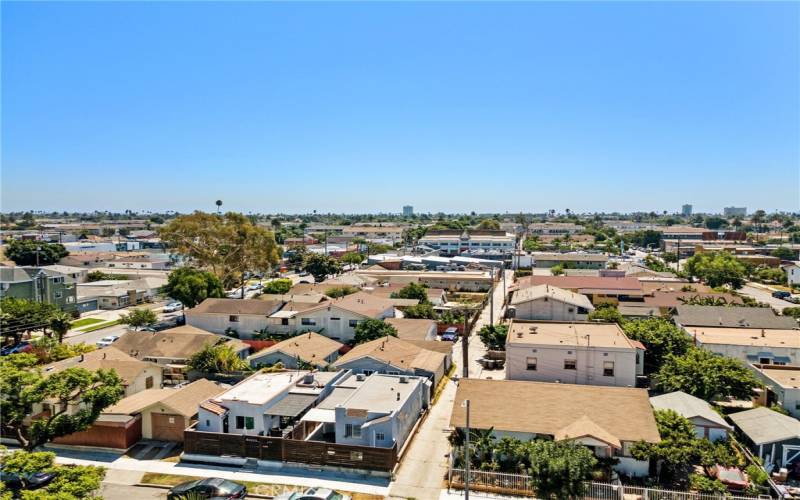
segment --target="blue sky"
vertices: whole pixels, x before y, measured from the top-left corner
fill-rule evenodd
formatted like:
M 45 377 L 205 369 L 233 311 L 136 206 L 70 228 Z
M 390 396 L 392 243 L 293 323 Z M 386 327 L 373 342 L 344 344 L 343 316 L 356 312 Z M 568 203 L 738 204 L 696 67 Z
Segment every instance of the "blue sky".
M 696 211 L 718 211 L 729 204 L 774 211 L 800 208 L 800 5 L 796 3 L 599 3 L 226 3 L 2 2 L 2 210 L 213 210 L 213 200 L 223 198 L 226 208 L 248 212 L 343 212 L 398 211 L 407 202 L 420 211 L 581 211 L 678 210 L 683 202 L 693 203 Z

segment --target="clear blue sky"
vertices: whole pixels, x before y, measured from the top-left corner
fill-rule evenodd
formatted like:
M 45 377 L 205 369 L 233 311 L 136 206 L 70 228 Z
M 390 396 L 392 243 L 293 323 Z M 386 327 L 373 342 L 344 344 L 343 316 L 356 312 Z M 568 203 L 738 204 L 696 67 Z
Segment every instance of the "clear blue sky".
M 660 210 L 678 211 L 683 202 L 693 203 L 696 211 L 717 211 L 730 204 L 772 210 L 798 210 L 800 203 L 800 7 L 798 3 L 399 3 L 74 3 L 2 2 L 2 209 L 211 210 L 218 197 L 232 210 L 270 212 L 341 212 L 398 211 L 407 202 L 420 211 Z

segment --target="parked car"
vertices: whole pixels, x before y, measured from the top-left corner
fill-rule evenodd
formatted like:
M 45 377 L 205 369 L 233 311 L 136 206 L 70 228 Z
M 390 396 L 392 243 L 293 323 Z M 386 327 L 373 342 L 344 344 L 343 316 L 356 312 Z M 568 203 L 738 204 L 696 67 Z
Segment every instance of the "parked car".
M 458 340 L 458 329 L 455 327 L 448 327 L 445 331 L 441 336 L 441 341 L 452 341 L 454 342 Z
M 183 306 L 184 305 L 180 302 L 175 301 L 177 302 L 173 302 L 166 304 L 162 310 L 162 312 L 167 313 L 174 312 L 182 310 Z
M 111 335 L 109 336 L 103 337 L 102 339 L 96 342 L 96 346 L 100 348 L 106 347 L 109 346 L 118 340 L 120 337 L 115 335 Z
M 273 498 L 275 500 L 351 500 L 350 496 L 342 494 L 328 488 L 312 487 L 302 492 L 286 493 Z
M 167 500 L 177 500 L 185 496 L 201 499 L 238 499 L 245 498 L 247 493 L 247 489 L 244 485 L 228 480 L 220 478 L 207 478 L 205 479 L 185 482 L 175 486 L 168 491 Z
M 43 487 L 50 483 L 55 477 L 54 473 L 37 472 L 24 474 L 20 474 L 4 471 L 0 469 L 0 479 L 10 490 L 18 490 L 22 489 L 33 490 Z
M 24 341 L 17 344 L 12 345 L 4 347 L 0 351 L 0 355 L 4 356 L 7 355 L 19 353 L 23 353 L 32 350 L 33 346 L 30 342 Z
M 773 292 L 772 293 L 772 297 L 780 299 L 786 299 L 790 297 L 791 297 L 791 293 L 786 291 L 775 291 Z
M 261 283 L 254 283 L 248 286 L 248 290 L 258 290 L 264 287 L 263 286 Z

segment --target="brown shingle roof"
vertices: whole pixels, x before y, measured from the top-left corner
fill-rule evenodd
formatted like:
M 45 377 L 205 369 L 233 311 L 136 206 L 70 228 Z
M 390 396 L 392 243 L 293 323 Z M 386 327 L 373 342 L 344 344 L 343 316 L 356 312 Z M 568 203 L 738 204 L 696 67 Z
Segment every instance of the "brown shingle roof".
M 247 348 L 245 344 L 238 340 L 214 334 L 192 326 L 186 325 L 154 333 L 144 332 L 132 332 L 123 336 L 115 343 L 114 347 L 139 359 L 147 357 L 154 358 L 172 358 L 177 360 L 188 359 L 191 355 L 200 350 L 207 344 L 215 345 L 219 342 L 228 341 L 230 346 L 237 352 Z
M 333 365 L 338 368 L 349 362 L 365 357 L 370 357 L 400 369 L 407 370 L 419 369 L 436 373 L 440 366 L 444 366 L 445 354 L 428 350 L 406 341 L 390 336 L 364 343 L 356 346 L 346 354 L 338 359 Z
M 435 335 L 436 329 L 436 323 L 434 320 L 426 319 L 402 318 L 385 318 L 385 322 L 392 325 L 397 331 L 397 337 L 404 340 L 428 340 L 428 333 L 432 327 Z
M 635 442 L 641 440 L 657 443 L 660 439 L 647 391 L 643 389 L 503 380 L 460 379 L 450 422 L 454 427 L 465 427 L 465 410 L 461 407 L 464 400 L 469 399 L 471 403 L 470 426 L 479 429 L 493 428 L 498 431 L 544 434 L 553 436 L 570 429 L 569 425 L 587 415 L 595 424 L 621 441 Z M 509 410 L 512 403 L 513 411 Z
M 88 353 L 52 363 L 43 366 L 42 371 L 46 374 L 62 371 L 68 368 L 83 368 L 90 371 L 95 371 L 99 369 L 114 369 L 126 385 L 130 384 L 144 370 L 151 367 L 158 368 L 154 363 L 140 361 L 111 346 L 93 351 Z
M 378 297 L 362 292 L 358 292 L 340 298 L 327 301 L 321 303 L 312 308 L 304 309 L 305 312 L 322 309 L 331 305 L 336 306 L 342 309 L 368 317 L 375 318 L 388 309 L 394 307 L 391 300 Z
M 249 359 L 256 359 L 279 351 L 287 355 L 315 365 L 327 365 L 326 358 L 341 348 L 342 344 L 322 335 L 312 332 L 309 332 L 284 340 L 272 346 L 262 350 L 252 355 Z
M 106 409 L 103 413 L 110 414 L 133 414 L 138 413 L 155 404 L 162 404 L 167 406 L 172 410 L 186 417 L 191 417 L 196 414 L 200 403 L 223 392 L 223 388 L 215 383 L 206 379 L 200 379 L 179 389 L 167 388 L 145 390 L 123 399 L 116 404 Z
M 278 310 L 284 304 L 279 301 L 269 301 L 253 299 L 210 298 L 205 300 L 197 306 L 189 310 L 190 313 L 199 314 L 225 314 L 258 315 L 268 316 Z

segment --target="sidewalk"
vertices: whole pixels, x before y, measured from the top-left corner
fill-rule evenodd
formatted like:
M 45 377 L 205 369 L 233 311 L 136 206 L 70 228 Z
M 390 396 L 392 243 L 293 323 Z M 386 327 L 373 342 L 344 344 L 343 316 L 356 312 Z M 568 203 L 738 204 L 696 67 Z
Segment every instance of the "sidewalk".
M 388 480 L 384 478 L 367 478 L 349 481 L 340 480 L 341 473 L 317 471 L 305 469 L 285 470 L 273 472 L 241 472 L 240 467 L 226 467 L 201 464 L 186 464 L 171 462 L 137 460 L 116 454 L 73 450 L 53 449 L 57 454 L 56 462 L 60 464 L 89 465 L 105 467 L 108 471 L 107 481 L 122 484 L 128 484 L 136 477 L 136 473 L 144 473 L 148 472 L 166 474 L 206 477 L 217 477 L 233 480 L 302 486 L 305 487 L 318 486 L 361 493 L 386 496 L 388 492 Z
M 528 498 L 533 499 L 533 497 L 505 496 L 482 492 L 471 491 L 469 495 L 469 499 L 480 500 L 519 500 L 522 498 Z M 452 489 L 452 490 L 443 489 L 440 494 L 439 500 L 463 500 L 465 496 L 463 490 Z

